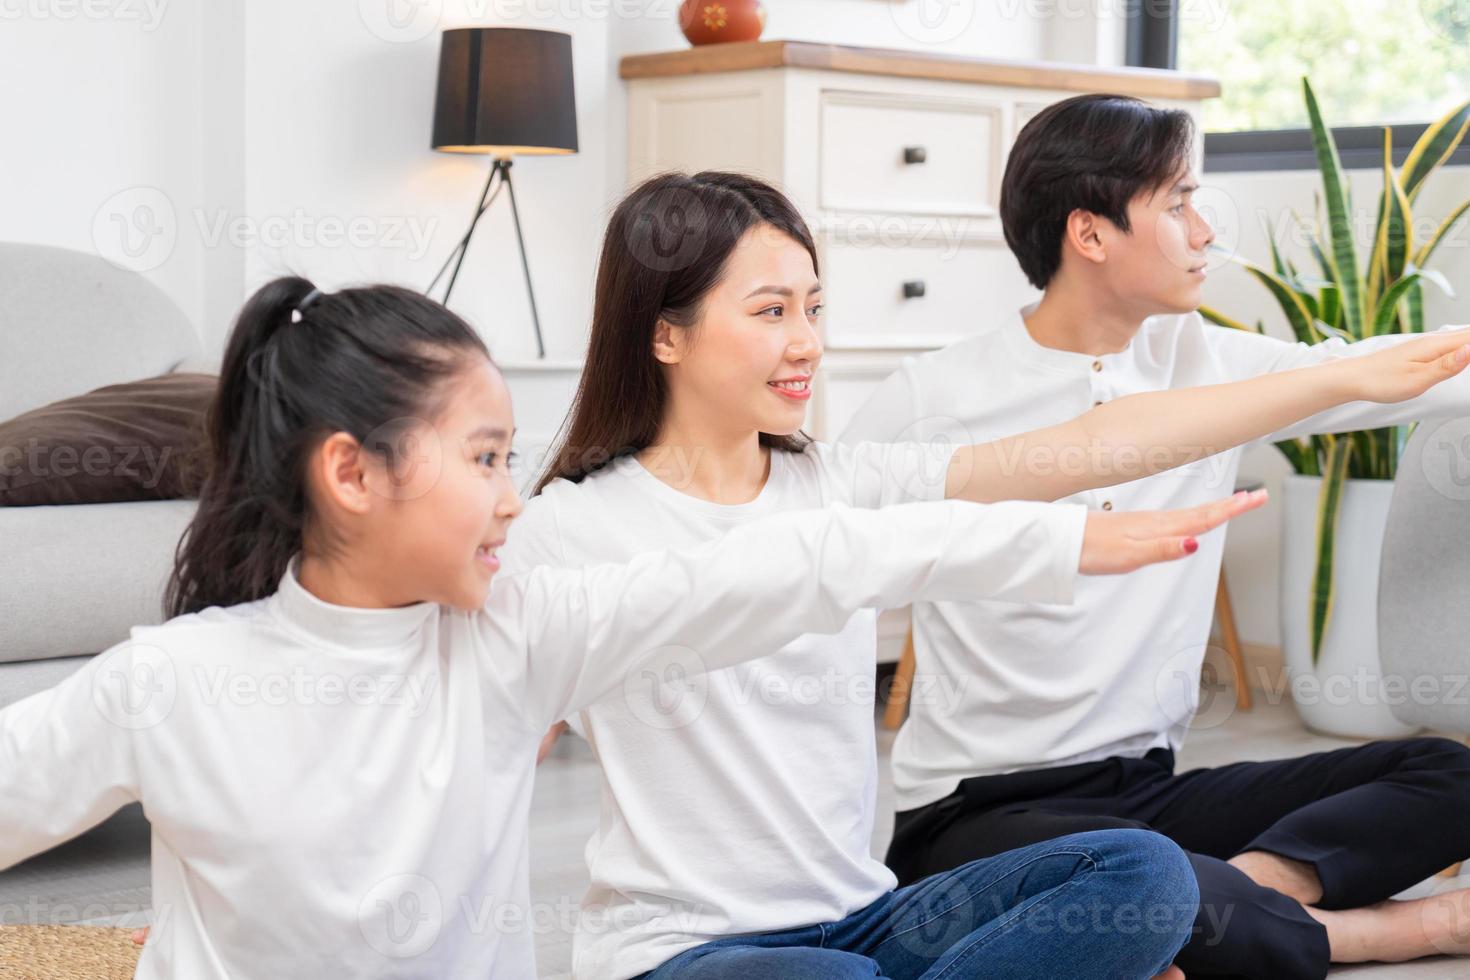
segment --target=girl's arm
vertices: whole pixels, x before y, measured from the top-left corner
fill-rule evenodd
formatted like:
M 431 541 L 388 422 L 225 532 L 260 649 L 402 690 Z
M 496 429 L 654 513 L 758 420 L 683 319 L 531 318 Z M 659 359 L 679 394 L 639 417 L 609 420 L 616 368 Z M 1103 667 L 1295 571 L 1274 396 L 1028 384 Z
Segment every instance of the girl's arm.
M 770 654 L 806 632 L 834 633 L 860 608 L 902 606 L 916 599 L 943 600 L 1004 599 L 1029 602 L 1069 603 L 1077 573 L 1124 571 L 1189 554 L 1189 539 L 1264 501 L 1240 497 L 1173 514 L 1107 515 L 1094 522 L 1083 507 L 1012 502 L 982 507 L 960 501 L 902 504 L 878 510 L 831 508 L 785 514 L 742 526 L 698 549 L 644 554 L 625 565 L 600 565 L 578 570 L 537 568 L 494 584 L 488 606 L 475 622 L 490 650 L 508 655 L 499 677 L 518 698 L 536 731 L 595 700 L 666 677 L 685 677 Z
M 0 868 L 6 868 L 90 829 L 123 805 L 140 798 L 131 735 L 136 728 L 159 722 L 171 703 L 173 677 L 165 656 L 154 646 L 135 647 L 130 639 L 93 658 L 56 686 L 0 709 Z
M 1470 330 L 1434 334 L 1365 356 L 1223 384 L 1131 395 L 1104 404 L 1069 422 L 993 442 L 961 447 L 953 454 L 946 476 L 945 496 L 979 502 L 999 500 L 1057 500 L 1085 490 L 1127 482 L 1184 465 L 1276 432 L 1299 420 L 1352 401 L 1391 403 L 1413 399 L 1437 384 L 1461 373 L 1470 362 Z

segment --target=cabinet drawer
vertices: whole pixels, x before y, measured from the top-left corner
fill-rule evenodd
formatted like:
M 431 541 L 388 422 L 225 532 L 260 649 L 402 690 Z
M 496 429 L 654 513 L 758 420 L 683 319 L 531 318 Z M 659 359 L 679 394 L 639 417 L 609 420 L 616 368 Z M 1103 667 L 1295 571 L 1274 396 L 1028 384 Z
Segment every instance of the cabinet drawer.
M 969 100 L 826 91 L 821 101 L 820 183 L 821 206 L 830 210 L 993 217 L 997 216 L 1001 138 L 1001 111 L 999 105 Z
M 834 348 L 930 348 L 943 346 L 992 325 L 998 317 L 1011 315 L 1037 297 L 1002 240 L 983 240 L 896 245 L 850 243 L 827 239 L 824 249 L 823 331 L 826 344 Z

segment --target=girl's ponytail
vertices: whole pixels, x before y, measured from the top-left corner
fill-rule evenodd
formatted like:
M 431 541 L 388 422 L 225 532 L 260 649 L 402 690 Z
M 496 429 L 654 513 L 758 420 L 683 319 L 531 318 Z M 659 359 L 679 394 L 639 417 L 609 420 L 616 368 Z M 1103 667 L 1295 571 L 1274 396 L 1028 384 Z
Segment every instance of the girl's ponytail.
M 437 384 L 460 367 L 465 353 L 489 354 L 481 340 L 461 318 L 420 294 L 393 286 L 371 286 L 324 295 L 305 278 L 290 276 L 266 283 L 243 306 L 225 347 L 218 391 L 207 418 L 211 460 L 195 517 L 178 546 L 164 602 L 166 616 L 173 617 L 215 605 L 230 605 L 262 598 L 275 591 L 291 557 L 302 549 L 309 519 L 305 471 L 310 452 L 332 432 L 347 431 L 369 451 L 384 454 L 393 448 L 368 435 L 392 420 L 423 416 L 435 411 Z

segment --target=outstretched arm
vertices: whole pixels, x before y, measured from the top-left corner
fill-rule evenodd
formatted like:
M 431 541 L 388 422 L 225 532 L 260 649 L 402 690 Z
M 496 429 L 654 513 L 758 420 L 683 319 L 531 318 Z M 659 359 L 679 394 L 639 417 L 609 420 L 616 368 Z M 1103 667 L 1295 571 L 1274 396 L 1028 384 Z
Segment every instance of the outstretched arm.
M 1419 341 L 1424 334 L 1387 334 L 1350 343 L 1335 337 L 1314 345 L 1292 343 L 1254 332 L 1214 326 L 1206 327 L 1207 337 L 1223 364 L 1242 378 L 1298 369 L 1338 361 L 1372 356 L 1384 350 Z M 1360 400 L 1349 402 L 1274 430 L 1265 438 L 1276 441 L 1314 434 L 1348 432 L 1410 423 L 1427 419 L 1449 418 L 1470 415 L 1470 369 L 1407 400 L 1389 403 Z M 1426 336 L 1432 337 L 1466 329 L 1462 326 L 1446 326 Z
M 958 448 L 946 475 L 946 496 L 981 502 L 1000 500 L 1055 500 L 1089 489 L 1131 481 L 1195 461 L 1276 432 L 1296 422 L 1349 402 L 1397 403 L 1416 398 L 1440 382 L 1460 374 L 1470 362 L 1470 330 L 1429 335 L 1366 355 L 1224 384 L 1131 395 L 1102 405 L 1066 423 L 987 443 Z
M 131 735 L 133 727 L 150 721 L 146 687 L 155 682 L 148 646 L 137 656 L 129 640 L 93 658 L 56 686 L 0 709 L 0 868 L 8 867 L 87 830 L 124 805 L 139 798 Z M 146 690 L 143 698 L 136 697 L 140 684 Z
M 686 676 L 771 654 L 804 632 L 836 633 L 858 609 L 902 606 L 917 599 L 948 600 L 1002 599 L 1031 602 L 1070 602 L 1076 574 L 1119 572 L 1192 553 L 1191 538 L 1262 502 L 1264 498 L 1235 498 L 1169 515 L 1090 515 L 1081 507 L 1012 502 L 982 507 L 960 501 L 902 504 L 875 510 L 841 507 L 791 513 L 744 525 L 698 549 L 645 554 L 624 565 L 599 565 L 577 570 L 537 568 L 494 585 L 489 606 L 475 621 L 489 649 L 501 657 L 500 678 L 516 695 L 536 730 L 621 688 L 628 679 L 674 667 Z

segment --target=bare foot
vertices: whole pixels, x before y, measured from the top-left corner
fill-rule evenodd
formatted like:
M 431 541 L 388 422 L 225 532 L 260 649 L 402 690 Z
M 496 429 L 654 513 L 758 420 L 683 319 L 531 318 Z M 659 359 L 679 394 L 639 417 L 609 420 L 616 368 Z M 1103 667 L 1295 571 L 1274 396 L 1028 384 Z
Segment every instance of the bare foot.
M 1470 955 L 1470 889 L 1462 889 L 1423 899 L 1422 917 L 1426 935 L 1429 941 L 1439 952 L 1452 955 Z
M 1470 956 L 1470 888 L 1421 899 L 1405 901 L 1390 900 L 1363 908 L 1331 912 L 1309 907 L 1307 911 L 1327 928 L 1332 960 L 1336 962 L 1401 962 L 1422 957 L 1441 954 Z

